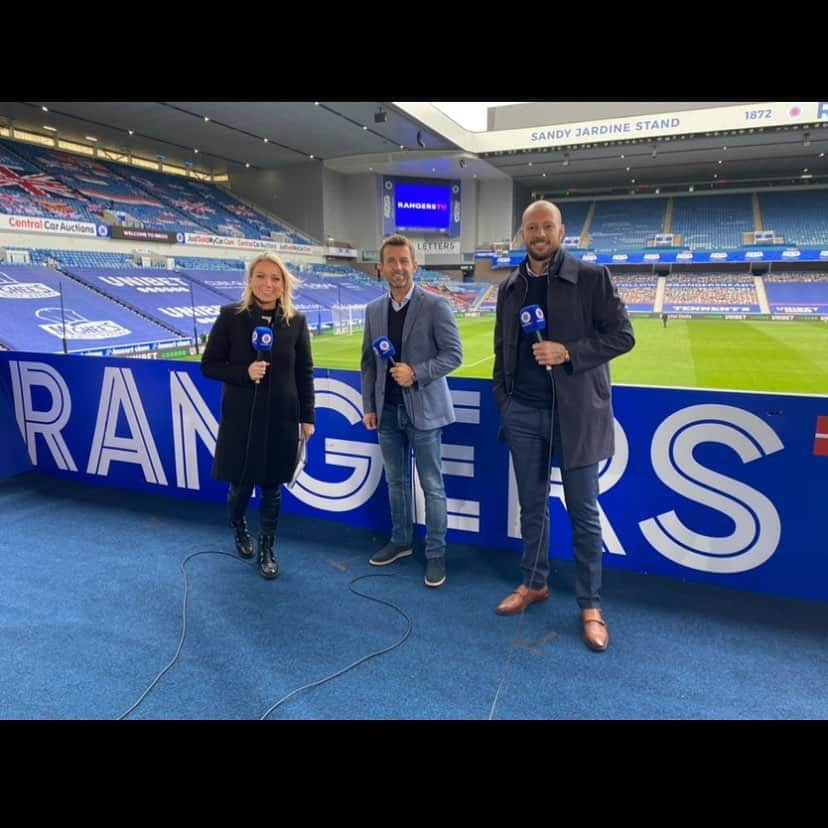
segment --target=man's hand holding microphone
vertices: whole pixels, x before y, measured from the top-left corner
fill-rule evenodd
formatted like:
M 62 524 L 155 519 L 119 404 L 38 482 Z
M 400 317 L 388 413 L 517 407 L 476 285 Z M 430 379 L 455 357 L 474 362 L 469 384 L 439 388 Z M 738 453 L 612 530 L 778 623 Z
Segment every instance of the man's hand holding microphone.
M 389 361 L 392 367 L 388 370 L 392 377 L 401 387 L 406 388 L 411 387 L 416 381 L 416 376 L 411 366 L 403 362 L 398 362 L 394 359 L 396 352 L 394 345 L 388 337 L 383 336 L 376 339 L 372 344 L 375 350 L 382 361 Z
M 562 343 L 545 340 L 541 332 L 546 329 L 546 322 L 542 308 L 537 304 L 524 307 L 520 312 L 520 322 L 524 332 L 530 335 L 534 334 L 537 341 L 532 346 L 533 354 L 538 364 L 544 366 L 549 373 L 553 366 L 563 364 L 570 361 L 570 355 L 568 349 Z
M 390 362 L 391 366 L 389 372 L 394 380 L 404 389 L 412 386 L 416 381 L 416 377 L 412 368 L 406 363 L 398 362 L 394 359 L 396 352 L 394 345 L 387 336 L 382 336 L 373 341 L 372 345 L 380 360 Z M 363 423 L 368 430 L 376 430 L 378 426 L 376 412 L 368 412 L 363 417 Z

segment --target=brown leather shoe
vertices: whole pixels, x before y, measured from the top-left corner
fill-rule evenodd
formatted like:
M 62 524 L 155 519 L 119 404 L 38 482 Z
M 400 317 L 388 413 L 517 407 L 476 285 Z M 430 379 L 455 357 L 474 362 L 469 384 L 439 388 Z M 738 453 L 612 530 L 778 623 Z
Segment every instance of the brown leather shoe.
M 592 609 L 585 609 L 581 611 L 581 616 L 583 628 L 583 639 L 587 647 L 593 651 L 600 652 L 606 650 L 609 642 L 609 635 L 607 627 L 602 618 L 600 609 L 594 608 Z
M 521 585 L 501 602 L 497 607 L 495 612 L 500 615 L 513 615 L 521 612 L 532 603 L 543 601 L 547 599 L 549 594 L 548 586 L 546 585 L 539 589 L 531 589 L 524 585 Z

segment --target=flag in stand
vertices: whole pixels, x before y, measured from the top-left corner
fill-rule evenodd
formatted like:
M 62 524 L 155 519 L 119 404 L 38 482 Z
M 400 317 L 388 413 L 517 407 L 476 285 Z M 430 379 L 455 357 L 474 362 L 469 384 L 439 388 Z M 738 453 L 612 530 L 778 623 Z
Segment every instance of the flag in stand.
M 76 197 L 69 188 L 45 173 L 19 175 L 10 168 L 5 166 L 0 166 L 0 187 L 18 186 L 31 195 L 46 198 L 50 198 L 52 194 L 70 198 Z

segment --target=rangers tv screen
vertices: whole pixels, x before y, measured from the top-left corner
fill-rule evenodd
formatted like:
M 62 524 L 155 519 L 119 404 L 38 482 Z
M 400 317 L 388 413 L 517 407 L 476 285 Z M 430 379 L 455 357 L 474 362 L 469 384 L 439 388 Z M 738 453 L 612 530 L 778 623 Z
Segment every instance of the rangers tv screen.
M 395 225 L 399 231 L 416 231 L 448 232 L 451 218 L 451 188 L 449 184 L 404 181 L 397 178 L 395 192 Z

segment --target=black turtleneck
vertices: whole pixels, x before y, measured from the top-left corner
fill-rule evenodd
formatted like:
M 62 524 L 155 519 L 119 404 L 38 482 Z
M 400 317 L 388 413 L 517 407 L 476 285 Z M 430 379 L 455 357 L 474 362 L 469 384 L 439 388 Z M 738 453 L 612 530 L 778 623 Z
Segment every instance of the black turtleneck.
M 254 318 L 258 318 L 263 324 L 272 328 L 278 327 L 284 315 L 284 312 L 280 301 L 277 301 L 275 308 L 267 310 L 263 309 L 254 296 Z

